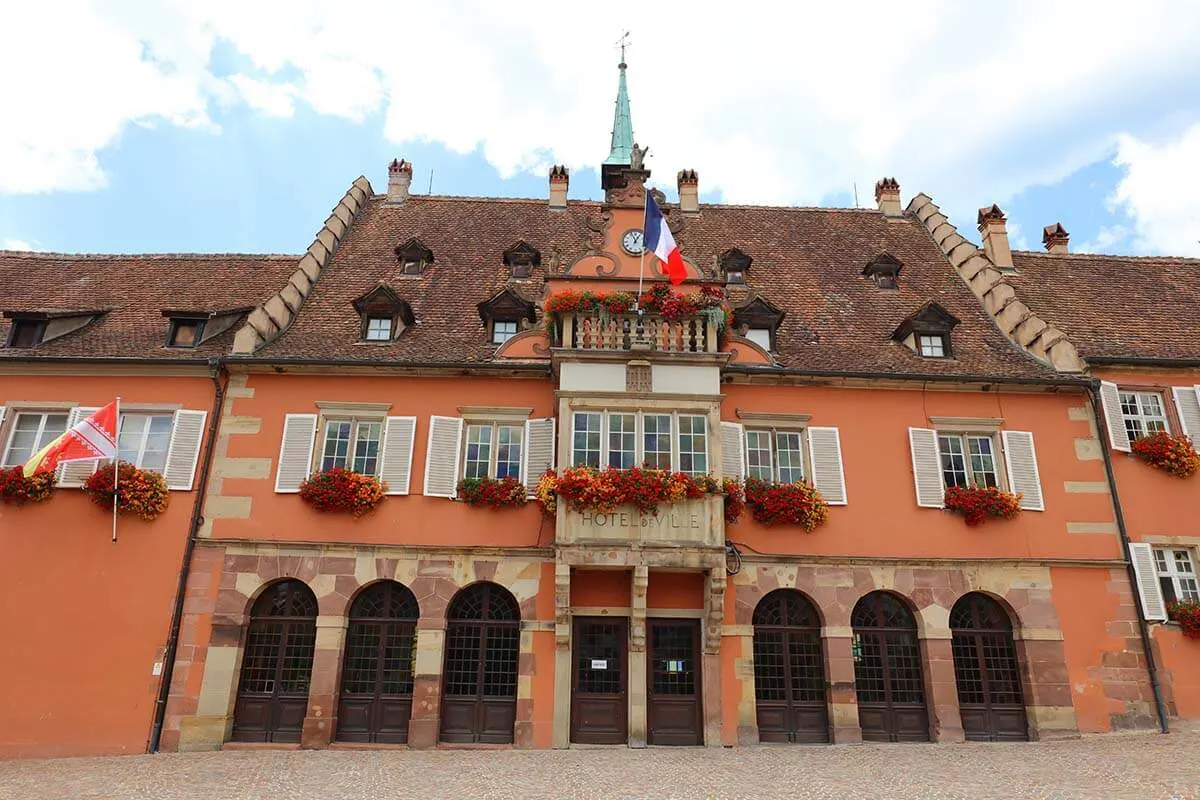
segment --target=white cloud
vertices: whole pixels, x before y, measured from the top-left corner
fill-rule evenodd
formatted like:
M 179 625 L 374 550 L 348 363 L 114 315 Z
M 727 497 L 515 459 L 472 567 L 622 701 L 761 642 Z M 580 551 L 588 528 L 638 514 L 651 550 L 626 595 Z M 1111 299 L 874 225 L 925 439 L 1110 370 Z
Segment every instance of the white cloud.
M 699 169 L 702 191 L 720 190 L 730 202 L 814 204 L 857 183 L 866 205 L 876 178 L 895 174 L 906 196 L 927 190 L 967 233 L 977 207 L 1006 200 L 1031 185 L 1051 184 L 1112 152 L 1118 131 L 1130 130 L 1127 107 L 1152 117 L 1191 112 L 1187 87 L 1200 78 L 1200 62 L 1191 57 L 1200 34 L 1200 6 L 1177 4 L 1144 9 L 1125 2 L 1094 2 L 1083 15 L 1073 1 L 978 5 L 939 0 L 828 4 L 740 4 L 738 14 L 710 1 L 681 6 L 618 0 L 605 8 L 607 20 L 636 20 L 628 71 L 637 139 L 652 146 L 651 166 L 660 185 L 671 187 L 678 168 Z M 403 156 L 405 141 L 435 141 L 460 154 L 478 149 L 503 176 L 562 162 L 574 168 L 594 166 L 606 155 L 615 89 L 617 24 L 596 24 L 594 8 L 545 0 L 512 6 L 482 0 L 411 4 L 366 0 L 337 7 L 311 0 L 125 2 L 43 12 L 23 4 L 11 26 L 27 32 L 0 52 L 0 70 L 26 78 L 0 84 L 2 107 L 31 109 L 0 129 L 0 193 L 96 188 L 105 181 L 97 154 L 115 141 L 125 123 L 161 120 L 173 124 L 207 124 L 212 103 L 243 102 L 267 116 L 289 116 L 301 102 L 319 113 L 360 121 L 381 112 L 383 133 Z M 228 80 L 213 76 L 208 57 L 219 40 L 245 56 L 250 65 Z M 362 165 L 379 183 L 384 165 Z M 58 56 L 43 57 L 50 40 Z
M 29 251 L 39 249 L 32 244 L 24 240 L 18 239 L 4 239 L 0 245 L 0 249 L 16 251 Z

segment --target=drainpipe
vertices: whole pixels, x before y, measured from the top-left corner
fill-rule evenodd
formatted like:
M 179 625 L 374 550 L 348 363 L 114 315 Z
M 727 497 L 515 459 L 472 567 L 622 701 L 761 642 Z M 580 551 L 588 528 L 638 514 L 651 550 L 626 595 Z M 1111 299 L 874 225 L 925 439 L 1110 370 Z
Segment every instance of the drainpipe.
M 228 374 L 220 359 L 209 359 L 208 364 L 214 387 L 214 400 L 207 432 L 207 443 L 200 471 L 189 529 L 180 569 L 171 621 L 163 663 L 163 668 L 147 750 L 148 754 L 158 752 L 175 665 L 189 573 L 198 535 L 199 528 L 203 521 L 202 512 L 208 479 L 215 450 L 216 438 L 228 382 Z
M 1107 421 L 1102 411 L 1103 406 L 1099 394 L 1100 384 L 1097 379 L 1088 384 L 1091 408 L 1097 427 L 1105 469 L 1124 557 L 1128 580 L 1132 591 L 1139 630 L 1146 661 L 1147 670 L 1155 702 L 1160 731 L 1164 734 L 1169 733 L 1168 717 L 1162 695 L 1149 627 L 1146 621 L 1135 571 L 1133 567 L 1130 544 L 1114 473 L 1110 449 L 1108 445 Z

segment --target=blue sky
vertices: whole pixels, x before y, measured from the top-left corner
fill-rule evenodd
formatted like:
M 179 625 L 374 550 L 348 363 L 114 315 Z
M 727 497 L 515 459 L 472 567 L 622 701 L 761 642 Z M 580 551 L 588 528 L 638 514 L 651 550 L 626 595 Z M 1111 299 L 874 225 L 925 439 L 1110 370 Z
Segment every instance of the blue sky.
M 331 14 L 319 2 L 78 2 L 53 9 L 21 8 L 10 28 L 25 32 L 0 53 L 0 70 L 24 78 L 0 84 L 2 107 L 24 109 L 0 125 L 0 246 L 74 252 L 301 252 L 351 181 L 363 173 L 383 192 L 388 160 L 402 156 L 415 164 L 414 191 L 444 194 L 545 197 L 548 165 L 565 162 L 572 170 L 571 198 L 599 197 L 596 167 L 607 153 L 620 26 L 563 4 L 446 2 L 427 7 L 365 0 Z M 636 19 L 628 59 L 635 136 L 650 147 L 654 179 L 672 196 L 675 171 L 687 167 L 699 171 L 702 199 L 712 202 L 833 206 L 871 205 L 874 179 L 897 176 L 905 202 L 919 190 L 932 196 L 964 234 L 975 239 L 975 208 L 997 202 L 1008 212 L 1013 246 L 1039 249 L 1042 226 L 1060 220 L 1071 233 L 1071 250 L 1200 256 L 1200 207 L 1190 183 L 1200 171 L 1200 7 L 1182 2 L 1092 3 L 1011 3 L 1000 9 L 930 0 L 836 8 L 763 8 L 735 19 L 703 4 L 613 5 L 609 20 Z M 58 57 L 45 59 L 46 42 L 56 42 Z

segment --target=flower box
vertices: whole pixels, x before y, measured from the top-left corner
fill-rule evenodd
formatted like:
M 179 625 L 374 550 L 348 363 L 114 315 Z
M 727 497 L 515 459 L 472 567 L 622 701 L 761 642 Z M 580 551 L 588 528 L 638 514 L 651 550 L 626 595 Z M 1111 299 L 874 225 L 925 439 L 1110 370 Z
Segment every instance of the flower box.
M 0 469 L 0 503 L 19 507 L 28 503 L 38 503 L 49 499 L 54 489 L 55 477 L 53 472 L 39 473 L 27 478 L 23 475 L 23 466 L 15 466 L 10 468 Z
M 812 485 L 803 482 L 775 483 L 749 477 L 745 482 L 745 504 L 756 521 L 765 526 L 797 526 L 811 532 L 827 520 L 828 506 L 818 491 Z
M 460 481 L 457 488 L 458 499 L 474 507 L 489 507 L 495 510 L 520 507 L 526 505 L 528 492 L 524 484 L 510 476 L 501 479 L 487 478 L 470 478 Z
M 1200 602 L 1193 600 L 1171 602 L 1167 604 L 1167 611 L 1168 619 L 1179 624 L 1185 637 L 1196 639 L 1200 639 Z
M 346 512 L 359 517 L 373 510 L 384 500 L 387 484 L 376 478 L 339 467 L 313 473 L 300 485 L 300 497 L 319 512 Z
M 1173 436 L 1165 432 L 1159 432 L 1135 440 L 1131 445 L 1131 452 L 1134 456 L 1159 469 L 1181 478 L 1191 477 L 1200 467 L 1200 455 L 1196 451 L 1189 437 L 1183 435 Z
M 161 515 L 168 507 L 170 494 L 164 477 L 157 472 L 140 469 L 129 463 L 120 462 L 115 466 L 111 463 L 103 465 L 88 477 L 83 486 L 83 491 L 96 506 L 111 511 L 116 493 L 117 510 L 126 513 L 132 513 L 144 520 L 151 521 Z
M 1020 513 L 1020 502 L 1022 495 L 1003 491 L 996 487 L 965 487 L 951 486 L 946 489 L 944 500 L 945 508 L 964 517 L 967 525 L 972 527 L 980 525 L 989 518 L 1004 519 L 1013 519 Z

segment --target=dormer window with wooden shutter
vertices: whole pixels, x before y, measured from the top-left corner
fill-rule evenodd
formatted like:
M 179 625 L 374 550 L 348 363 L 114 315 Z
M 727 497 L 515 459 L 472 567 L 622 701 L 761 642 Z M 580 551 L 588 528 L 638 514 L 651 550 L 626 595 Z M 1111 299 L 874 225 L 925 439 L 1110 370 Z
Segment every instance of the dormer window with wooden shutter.
M 871 278 L 878 288 L 886 290 L 898 290 L 898 275 L 903 265 L 901 261 L 886 251 L 883 251 L 869 261 L 861 273 Z
M 418 239 L 414 237 L 395 248 L 395 253 L 400 266 L 400 274 L 404 276 L 422 276 L 427 267 L 432 264 L 434 259 L 433 252 Z
M 753 259 L 738 248 L 732 248 L 723 252 L 718 258 L 718 265 L 722 276 L 729 284 L 740 284 L 745 283 L 745 274 L 749 269 Z
M 536 310 L 534 304 L 511 289 L 505 288 L 477 306 L 478 311 L 488 333 L 490 342 L 498 346 L 514 336 L 527 324 L 536 322 Z
M 370 343 L 387 343 L 393 341 L 405 328 L 414 324 L 415 318 L 409 304 L 401 298 L 386 284 L 380 284 L 352 302 L 361 319 L 360 332 L 360 341 Z
M 12 322 L 7 346 L 15 348 L 32 348 L 41 342 L 45 326 L 44 322 L 30 319 L 17 319 Z
M 224 333 L 238 323 L 251 308 L 241 308 L 214 310 L 180 309 L 164 309 L 161 314 L 169 320 L 165 346 L 169 348 L 194 348 Z
M 540 266 L 541 262 L 540 252 L 527 242 L 520 240 L 507 249 L 503 255 L 503 262 L 511 271 L 512 278 L 517 279 L 529 278 L 534 267 Z
M 947 359 L 953 357 L 951 345 L 951 331 L 960 321 L 937 303 L 930 301 L 924 305 L 900 324 L 893 334 L 892 338 L 923 358 Z
M 78 331 L 106 313 L 108 309 L 90 310 L 14 311 L 5 311 L 4 316 L 12 320 L 5 346 L 11 348 L 32 348 Z
M 734 309 L 734 327 L 745 337 L 769 352 L 774 351 L 777 345 L 777 332 L 786 313 L 761 297 L 755 297 L 742 305 Z

